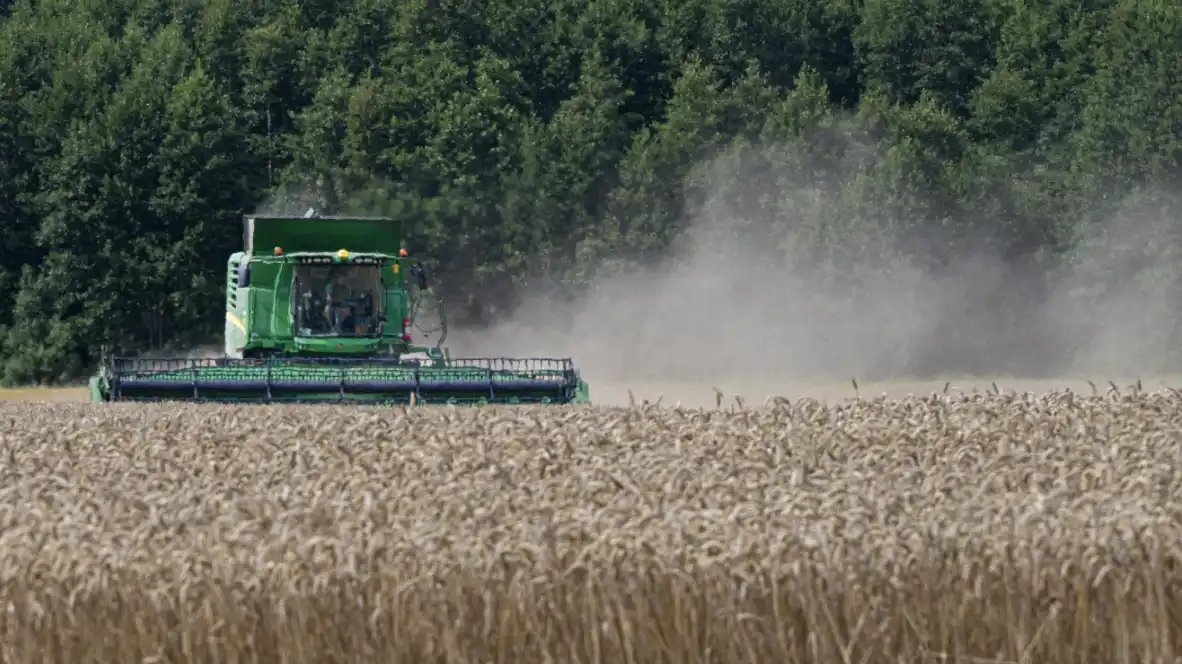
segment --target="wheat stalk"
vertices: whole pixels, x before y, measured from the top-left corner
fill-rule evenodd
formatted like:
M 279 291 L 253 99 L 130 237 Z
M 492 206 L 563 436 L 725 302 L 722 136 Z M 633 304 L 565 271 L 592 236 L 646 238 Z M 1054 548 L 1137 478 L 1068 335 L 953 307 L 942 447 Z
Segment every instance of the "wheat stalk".
M 1122 395 L 982 393 L 824 403 L 771 398 L 761 406 L 694 410 L 635 403 L 623 408 L 368 409 L 303 406 L 106 405 L 1 403 L 0 443 L 0 656 L 5 662 L 218 661 L 719 662 L 1174 662 L 1179 652 L 1182 475 L 1177 471 L 1182 401 L 1175 391 L 1145 392 L 1138 388 Z

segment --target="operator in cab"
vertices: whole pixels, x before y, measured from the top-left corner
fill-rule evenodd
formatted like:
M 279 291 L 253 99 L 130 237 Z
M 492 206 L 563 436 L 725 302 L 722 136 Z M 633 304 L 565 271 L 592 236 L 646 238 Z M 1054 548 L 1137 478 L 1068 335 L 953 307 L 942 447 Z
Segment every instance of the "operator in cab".
M 359 267 L 346 267 L 333 270 L 332 278 L 326 285 L 326 294 L 325 317 L 330 322 L 333 333 L 343 335 L 368 334 L 373 327 L 374 309 L 374 295 L 372 291 L 372 270 Z
M 375 306 L 382 288 L 379 268 L 367 266 L 333 266 L 305 265 L 297 268 L 296 291 L 298 295 L 299 307 L 296 313 L 302 333 L 306 335 L 369 335 L 375 328 L 375 319 L 378 315 Z

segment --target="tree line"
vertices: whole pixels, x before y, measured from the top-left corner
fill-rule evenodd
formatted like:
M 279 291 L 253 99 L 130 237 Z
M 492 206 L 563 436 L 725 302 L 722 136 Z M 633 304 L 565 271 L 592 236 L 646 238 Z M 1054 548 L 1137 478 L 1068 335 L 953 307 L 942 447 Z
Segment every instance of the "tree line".
M 769 270 L 788 264 L 812 271 L 816 282 L 850 294 L 881 270 L 901 265 L 938 274 L 983 253 L 1024 276 L 1022 300 L 1037 303 L 1042 285 L 1067 268 L 1077 275 L 1079 307 L 1131 277 L 1166 287 L 1177 282 L 1178 224 L 1174 223 L 1182 139 L 1182 4 L 1152 0 L 475 0 L 18 0 L 4 4 L 0 40 L 0 377 L 9 382 L 65 380 L 86 372 L 104 346 L 122 352 L 217 341 L 221 334 L 225 259 L 240 247 L 242 214 L 277 209 L 396 215 L 406 220 L 409 248 L 428 261 L 458 323 L 483 324 L 506 314 L 527 286 L 567 299 L 596 286 L 599 276 L 646 265 L 667 253 L 692 224 L 725 202 L 725 232 L 761 249 Z M 1138 219 L 1137 234 L 1104 233 L 1124 218 Z

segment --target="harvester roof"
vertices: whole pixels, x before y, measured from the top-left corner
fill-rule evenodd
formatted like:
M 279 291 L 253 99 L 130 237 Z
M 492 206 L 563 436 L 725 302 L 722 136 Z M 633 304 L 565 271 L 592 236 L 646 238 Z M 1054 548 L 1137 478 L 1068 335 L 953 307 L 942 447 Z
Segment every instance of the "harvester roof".
M 274 247 L 281 247 L 285 254 L 306 253 L 336 253 L 342 248 L 361 254 L 375 254 L 398 255 L 402 242 L 402 221 L 386 217 L 344 216 L 291 216 L 249 215 L 244 218 L 244 249 L 249 254 L 272 254 Z

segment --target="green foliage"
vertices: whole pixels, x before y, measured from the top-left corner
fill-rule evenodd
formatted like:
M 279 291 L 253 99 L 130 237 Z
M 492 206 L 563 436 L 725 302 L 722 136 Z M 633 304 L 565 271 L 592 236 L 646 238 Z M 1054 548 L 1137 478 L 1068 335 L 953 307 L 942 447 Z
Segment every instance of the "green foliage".
M 1072 307 L 1099 303 L 1125 274 L 1154 285 L 1182 283 L 1172 265 L 1182 243 L 1171 209 L 1182 153 L 1182 90 L 1174 83 L 1182 62 L 1182 8 L 1159 0 L 736 0 L 464 1 L 122 0 L 104 3 L 17 0 L 0 17 L 0 378 L 10 382 L 68 379 L 86 370 L 103 347 L 124 352 L 213 341 L 220 335 L 224 259 L 239 246 L 242 214 L 265 209 L 390 214 L 406 219 L 409 247 L 431 265 L 459 324 L 494 321 L 514 307 L 525 288 L 565 298 L 600 285 L 604 276 L 642 267 L 692 242 L 718 247 L 722 267 L 732 246 L 758 247 L 742 256 L 748 271 L 808 270 L 822 287 L 853 293 L 892 269 L 945 273 L 973 256 L 988 255 L 1026 276 L 1032 303 L 1063 269 L 1079 274 Z M 1113 219 L 1139 227 L 1135 243 L 1108 228 Z

